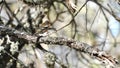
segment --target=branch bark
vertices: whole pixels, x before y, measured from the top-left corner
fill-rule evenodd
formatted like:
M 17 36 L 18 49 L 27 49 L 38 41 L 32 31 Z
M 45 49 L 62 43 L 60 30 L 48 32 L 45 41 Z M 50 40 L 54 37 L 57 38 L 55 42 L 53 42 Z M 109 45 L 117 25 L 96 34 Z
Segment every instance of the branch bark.
M 34 43 L 38 43 L 41 44 L 42 43 L 50 45 L 50 44 L 57 45 L 62 45 L 67 46 L 81 52 L 83 52 L 95 57 L 100 60 L 104 62 L 113 67 L 118 63 L 115 59 L 116 58 L 114 58 L 103 51 L 100 50 L 96 48 L 94 48 L 86 43 L 80 42 L 73 39 L 71 39 L 60 37 L 55 37 L 41 36 L 37 36 L 28 34 L 24 32 L 19 31 L 14 29 L 3 26 L 0 26 L 0 34 L 7 34 L 11 36 L 12 34 L 12 36 L 16 36 L 16 37 L 24 39 L 28 41 L 30 41 Z

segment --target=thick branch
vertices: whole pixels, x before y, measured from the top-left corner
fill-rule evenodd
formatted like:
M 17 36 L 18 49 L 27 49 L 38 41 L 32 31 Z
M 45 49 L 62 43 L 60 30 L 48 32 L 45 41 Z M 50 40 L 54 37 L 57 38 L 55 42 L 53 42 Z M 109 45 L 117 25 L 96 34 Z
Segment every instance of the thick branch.
M 49 37 L 45 36 L 43 37 L 39 37 L 27 34 L 28 33 L 18 31 L 14 29 L 9 28 L 4 26 L 0 26 L 0 31 L 1 35 L 3 33 L 10 35 L 15 36 L 19 38 L 22 38 L 28 41 L 30 41 L 34 43 L 36 43 L 37 40 L 37 43 L 41 44 L 42 43 L 48 44 L 51 45 L 49 44 L 60 45 L 64 45 L 72 48 L 78 51 L 86 53 L 95 57 L 103 61 L 108 63 L 109 65 L 113 66 L 118 63 L 117 62 L 112 56 L 111 56 L 102 51 L 101 51 L 98 49 L 96 49 L 85 43 L 73 40 L 74 39 L 69 39 L 61 37 Z

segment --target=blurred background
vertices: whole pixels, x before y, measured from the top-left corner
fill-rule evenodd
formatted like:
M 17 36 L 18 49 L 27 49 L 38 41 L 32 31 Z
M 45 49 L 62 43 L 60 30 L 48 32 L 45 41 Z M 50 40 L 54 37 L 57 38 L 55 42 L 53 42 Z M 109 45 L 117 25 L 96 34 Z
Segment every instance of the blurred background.
M 0 0 L 0 25 L 4 25 L 8 27 L 13 28 L 17 30 L 25 32 L 32 35 L 47 35 L 51 37 L 63 37 L 72 39 L 89 44 L 91 46 L 99 49 L 108 53 L 114 57 L 117 58 L 118 62 L 120 62 L 120 14 L 120 1 L 118 0 Z M 41 44 L 41 46 L 45 49 L 54 53 L 57 57 L 57 61 L 55 62 L 53 66 L 46 65 L 46 63 L 50 60 L 54 60 L 53 55 L 51 58 L 44 53 L 43 51 L 36 47 L 34 47 L 35 44 L 30 42 L 26 43 L 27 42 L 22 42 L 15 38 L 11 39 L 9 35 L 2 36 L 1 34 L 0 39 L 0 55 L 0 67 L 3 68 L 6 66 L 5 68 L 34 68 L 103 68 L 105 67 L 104 63 L 101 62 L 93 57 L 84 53 L 76 51 L 66 46 L 53 45 Z M 6 53 L 2 52 L 2 48 L 5 49 L 8 45 L 9 47 L 8 52 Z M 15 66 L 13 60 L 17 60 L 16 64 Z M 120 65 L 118 65 L 114 68 L 120 68 Z M 3 45 L 5 38 L 7 42 Z M 18 54 L 15 58 L 14 55 L 16 53 Z M 6 59 L 5 57 L 10 57 Z M 3 56 L 6 55 L 7 53 L 7 56 Z M 21 48 L 19 47 L 22 46 Z

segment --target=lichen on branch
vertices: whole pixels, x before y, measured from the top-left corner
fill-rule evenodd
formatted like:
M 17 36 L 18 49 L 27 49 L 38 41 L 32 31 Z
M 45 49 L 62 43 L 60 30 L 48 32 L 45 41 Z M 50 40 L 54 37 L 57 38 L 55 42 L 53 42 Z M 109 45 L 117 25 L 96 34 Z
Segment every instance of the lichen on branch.
M 73 40 L 75 39 L 70 39 L 62 37 L 54 37 L 42 36 L 38 36 L 27 34 L 28 33 L 18 31 L 14 29 L 3 26 L 0 26 L 0 31 L 1 35 L 3 32 L 5 34 L 14 36 L 20 38 L 24 39 L 28 41 L 30 41 L 34 43 L 38 43 L 41 44 L 42 43 L 50 45 L 52 44 L 55 45 L 62 45 L 67 46 L 80 52 L 83 52 L 89 54 L 91 56 L 93 56 L 98 59 L 104 62 L 113 67 L 118 63 L 115 58 L 114 58 L 103 51 L 100 50 L 96 48 L 94 48 L 86 43 L 84 43 L 79 41 Z

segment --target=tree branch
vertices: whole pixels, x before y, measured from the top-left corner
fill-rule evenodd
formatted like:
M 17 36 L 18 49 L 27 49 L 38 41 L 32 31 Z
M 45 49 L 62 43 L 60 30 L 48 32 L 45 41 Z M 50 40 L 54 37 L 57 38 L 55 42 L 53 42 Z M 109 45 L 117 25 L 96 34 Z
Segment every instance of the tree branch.
M 98 50 L 100 49 L 94 48 L 86 43 L 81 42 L 73 40 L 74 39 L 70 39 L 61 37 L 51 37 L 45 36 L 41 37 L 27 34 L 28 33 L 18 31 L 14 29 L 3 26 L 0 26 L 0 34 L 7 34 L 11 36 L 11 35 L 14 36 L 19 37 L 17 38 L 22 38 L 28 41 L 30 41 L 34 43 L 36 43 L 36 42 L 40 44 L 42 43 L 47 44 L 51 45 L 49 44 L 59 45 L 64 45 L 74 49 L 78 51 L 83 52 L 95 57 L 100 60 L 104 62 L 113 67 L 118 63 L 115 59 L 116 58 L 114 58 L 106 53 L 102 51 Z

